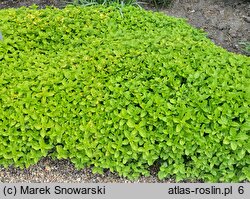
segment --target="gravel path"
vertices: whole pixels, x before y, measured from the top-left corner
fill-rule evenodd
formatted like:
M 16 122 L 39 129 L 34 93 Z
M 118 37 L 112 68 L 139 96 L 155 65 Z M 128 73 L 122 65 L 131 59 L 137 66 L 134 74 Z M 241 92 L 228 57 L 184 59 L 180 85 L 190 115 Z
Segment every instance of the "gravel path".
M 156 173 L 153 168 L 150 177 L 142 177 L 135 181 L 131 181 L 127 179 L 118 176 L 117 174 L 106 171 L 103 175 L 97 174 L 93 174 L 90 168 L 86 168 L 81 170 L 76 170 L 74 166 L 67 160 L 53 160 L 47 157 L 39 161 L 37 165 L 31 166 L 30 168 L 22 170 L 17 168 L 11 167 L 7 169 L 0 167 L 0 182 L 18 183 L 19 182 L 41 182 L 76 183 L 133 183 L 141 183 L 148 182 L 146 183 L 167 182 L 174 182 L 173 178 L 160 181 L 157 177 Z

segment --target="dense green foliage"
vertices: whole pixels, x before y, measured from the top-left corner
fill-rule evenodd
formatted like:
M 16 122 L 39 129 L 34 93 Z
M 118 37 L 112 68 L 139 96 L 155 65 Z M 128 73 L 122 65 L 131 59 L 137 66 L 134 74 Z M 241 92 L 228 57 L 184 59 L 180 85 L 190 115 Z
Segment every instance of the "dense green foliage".
M 236 55 L 216 46 L 199 30 L 192 28 L 183 20 L 166 16 L 160 13 L 149 12 L 130 6 L 119 8 L 112 6 L 73 7 L 69 6 L 64 9 L 48 8 L 41 10 L 27 8 L 0 10 L 0 27 L 3 37 L 0 41 L 0 165 L 28 166 L 37 162 L 41 157 L 49 155 L 55 158 L 69 158 L 79 168 L 93 166 L 93 172 L 100 172 L 104 169 L 109 169 L 129 178 L 136 178 L 140 175 L 149 175 L 149 167 L 154 164 L 160 164 L 159 178 L 175 176 L 177 180 L 186 179 L 202 179 L 206 181 L 233 181 L 250 180 L 250 108 L 250 58 L 242 55 Z

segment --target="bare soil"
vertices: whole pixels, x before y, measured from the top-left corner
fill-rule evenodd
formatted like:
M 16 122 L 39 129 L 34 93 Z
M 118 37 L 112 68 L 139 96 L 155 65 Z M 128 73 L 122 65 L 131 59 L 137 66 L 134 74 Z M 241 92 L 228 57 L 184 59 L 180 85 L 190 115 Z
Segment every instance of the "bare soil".
M 204 30 L 208 33 L 208 37 L 215 43 L 232 52 L 249 55 L 249 52 L 245 51 L 239 42 L 250 42 L 250 0 L 174 0 L 167 8 L 156 9 L 153 5 L 141 5 L 146 9 L 148 9 L 163 12 L 169 15 L 177 17 L 186 18 L 188 22 L 193 26 Z M 168 179 L 161 181 L 158 180 L 156 174 L 158 169 L 157 166 L 151 168 L 151 177 L 142 177 L 136 181 L 130 181 L 115 174 L 107 171 L 102 175 L 93 174 L 90 168 L 87 168 L 77 171 L 71 163 L 67 160 L 59 160 L 55 161 L 48 157 L 43 159 L 36 165 L 32 166 L 28 169 L 20 169 L 11 167 L 7 169 L 0 167 L 0 182 L 90 182 L 155 182 L 174 182 L 174 179 Z M 65 5 L 65 1 L 61 0 L 0 0 L 0 9 L 25 6 L 29 6 L 36 3 L 41 9 L 48 5 L 63 8 Z M 200 182 L 199 180 L 194 182 Z
M 209 34 L 207 35 L 213 42 L 229 51 L 242 54 L 249 55 L 249 52 L 245 51 L 242 45 L 239 44 L 242 42 L 250 42 L 250 0 L 173 0 L 172 4 L 166 8 L 160 9 L 158 10 L 172 16 L 184 18 L 193 26 L 202 29 Z

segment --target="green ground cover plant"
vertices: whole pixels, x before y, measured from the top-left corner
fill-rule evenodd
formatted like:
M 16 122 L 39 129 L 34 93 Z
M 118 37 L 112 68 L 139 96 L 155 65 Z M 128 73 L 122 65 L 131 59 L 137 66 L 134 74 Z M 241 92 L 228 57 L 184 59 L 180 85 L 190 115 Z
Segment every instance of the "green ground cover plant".
M 135 180 L 141 175 L 150 176 L 150 165 L 161 165 L 157 176 L 161 179 L 173 176 L 177 181 L 185 179 L 201 179 L 207 182 L 237 182 L 250 179 L 250 108 L 250 57 L 230 53 L 211 42 L 201 30 L 194 29 L 183 20 L 129 6 L 99 6 L 85 7 L 68 6 L 62 9 L 48 7 L 40 10 L 35 7 L 0 10 L 0 29 L 2 36 L 0 43 L 0 165 L 6 166 L 27 167 L 38 162 L 40 158 L 47 156 L 70 159 L 78 169 L 88 166 L 93 166 L 93 171 L 100 173 L 105 169 Z

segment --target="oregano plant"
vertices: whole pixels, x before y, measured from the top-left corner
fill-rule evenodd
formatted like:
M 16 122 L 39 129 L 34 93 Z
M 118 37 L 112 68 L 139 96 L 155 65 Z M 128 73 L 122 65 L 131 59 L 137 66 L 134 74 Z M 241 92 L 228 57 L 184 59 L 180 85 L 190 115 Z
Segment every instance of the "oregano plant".
M 250 179 L 250 57 L 228 52 L 210 41 L 204 32 L 188 25 L 185 20 L 176 18 L 130 6 L 117 7 L 117 5 L 80 7 L 71 5 L 63 9 L 48 7 L 42 10 L 36 7 L 0 10 L 0 27 L 1 31 L 0 42 L 0 165 L 7 167 L 11 165 L 23 168 L 37 163 L 42 157 L 49 156 L 60 159 L 70 159 L 78 169 L 88 166 L 93 166 L 93 172 L 102 173 L 104 168 L 134 180 L 141 175 L 150 176 L 150 166 L 160 165 L 158 175 L 160 179 L 175 177 L 176 181 L 191 179 L 200 179 L 206 182 L 238 182 Z

